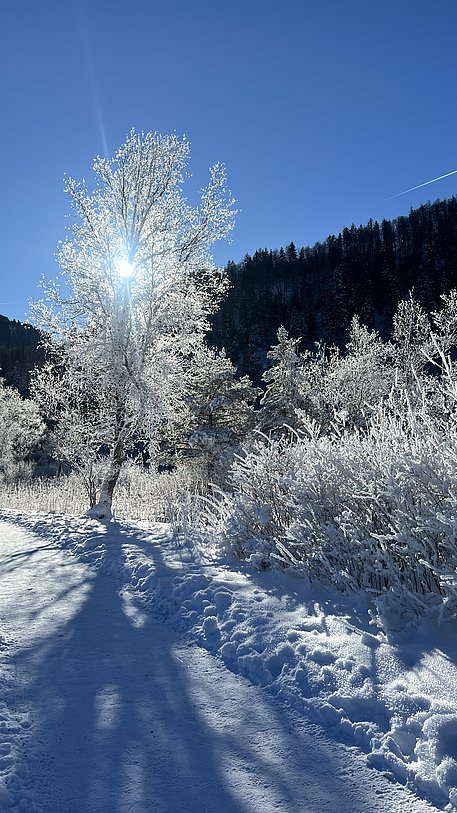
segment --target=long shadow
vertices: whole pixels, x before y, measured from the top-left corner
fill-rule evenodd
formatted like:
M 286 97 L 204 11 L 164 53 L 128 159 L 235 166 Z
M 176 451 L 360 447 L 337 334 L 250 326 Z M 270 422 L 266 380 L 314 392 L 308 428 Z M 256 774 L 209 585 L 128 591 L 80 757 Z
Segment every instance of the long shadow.
M 317 582 L 310 584 L 298 573 L 290 573 L 288 579 L 284 580 L 278 571 L 260 571 L 244 561 L 230 558 L 222 566 L 230 570 L 235 569 L 247 576 L 251 582 L 278 599 L 286 610 L 303 609 L 307 616 L 330 613 L 344 619 L 355 633 L 376 635 L 370 611 L 372 607 L 370 596 L 364 594 L 362 590 L 356 595 L 327 589 Z M 432 621 L 418 618 L 417 625 L 398 630 L 398 626 L 389 627 L 388 619 L 384 619 L 384 632 L 387 640 L 407 667 L 416 667 L 425 654 L 434 649 L 438 631 L 443 654 L 450 660 L 457 663 L 457 646 L 453 632 L 453 622 L 440 626 Z M 122 532 L 125 542 L 145 551 L 150 559 L 155 548 L 147 540 L 147 533 L 127 524 L 112 522 L 99 533 L 92 530 L 92 547 L 96 547 L 97 536 L 100 544 L 104 546 L 110 538 Z M 32 520 L 26 515 L 1 511 L 0 521 L 12 522 L 41 537 L 48 538 L 50 531 L 49 521 Z M 24 553 L 18 553 L 11 561 L 5 562 L 5 568 L 18 566 Z M 90 562 L 95 558 L 91 551 L 78 554 L 83 562 Z M 194 568 L 196 572 L 204 572 L 205 564 L 195 557 Z M 71 518 L 64 518 L 58 523 L 60 531 L 66 527 L 71 527 Z M 183 551 L 187 565 L 192 557 L 192 549 L 186 547 Z M 155 563 L 160 567 L 166 567 L 161 559 Z M 442 633 L 449 628 L 449 636 Z M 38 549 L 27 552 L 33 555 Z M 214 565 L 208 562 L 209 569 Z M 54 546 L 51 541 L 47 547 Z M 434 633 L 429 627 L 436 628 Z M 177 545 L 177 554 L 181 551 Z
M 195 798 L 192 775 L 201 775 L 201 761 L 203 756 L 210 784 L 217 773 L 212 763 L 212 753 L 196 753 L 192 733 L 183 730 L 178 743 L 170 732 L 181 717 L 188 724 L 196 715 L 187 698 L 179 663 L 170 650 L 170 643 L 161 626 L 151 618 L 140 628 L 133 627 L 126 617 L 116 585 L 103 566 L 97 574 L 87 597 L 77 613 L 59 634 L 59 639 L 49 646 L 34 675 L 35 652 L 30 650 L 18 656 L 16 662 L 21 671 L 34 674 L 28 689 L 30 703 L 38 701 L 43 713 L 42 730 L 35 733 L 34 760 L 30 767 L 37 806 L 51 811 L 116 811 L 124 808 L 138 811 L 199 809 L 200 797 Z M 122 551 L 113 536 L 104 564 L 118 572 L 122 563 Z M 216 786 L 222 809 L 234 810 L 222 787 Z M 46 744 L 41 753 L 39 742 Z
M 301 756 L 301 738 L 284 709 L 253 687 L 243 684 L 253 701 L 242 709 L 231 676 L 233 697 L 227 696 L 225 672 L 220 666 L 220 678 L 201 681 L 190 667 L 200 659 L 190 658 L 186 664 L 185 646 L 163 620 L 148 613 L 136 625 L 126 614 L 118 580 L 124 569 L 124 551 L 119 527 L 108 535 L 105 557 L 74 615 L 46 640 L 14 657 L 14 666 L 27 677 L 22 701 L 35 708 L 36 725 L 29 741 L 29 777 L 36 809 L 54 813 L 209 813 L 247 813 L 280 809 L 293 813 L 304 811 L 370 809 L 368 788 L 365 809 L 356 804 L 345 777 L 344 753 L 339 767 L 335 762 L 335 755 L 317 735 L 313 745 L 313 763 L 307 765 Z M 145 549 L 160 573 L 169 571 L 158 546 L 147 543 L 139 534 L 124 534 L 126 543 Z M 289 757 L 281 763 L 273 750 L 278 743 Z M 272 731 L 275 739 L 270 748 L 264 741 Z M 304 808 L 308 784 L 310 805 Z M 241 785 L 249 787 L 241 794 Z

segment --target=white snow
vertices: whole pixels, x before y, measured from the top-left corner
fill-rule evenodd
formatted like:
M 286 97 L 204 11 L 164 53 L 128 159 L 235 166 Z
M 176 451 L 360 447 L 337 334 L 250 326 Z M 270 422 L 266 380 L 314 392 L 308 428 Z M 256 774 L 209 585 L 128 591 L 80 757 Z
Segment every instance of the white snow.
M 205 562 L 195 550 L 172 543 L 165 525 L 149 529 L 85 519 L 3 512 L 0 529 L 0 809 L 44 813 L 263 813 L 381 813 L 418 813 L 457 806 L 457 646 L 454 627 L 424 622 L 419 629 L 395 630 L 373 622 L 369 604 L 305 586 L 298 578 L 279 572 L 262 572 L 234 560 Z

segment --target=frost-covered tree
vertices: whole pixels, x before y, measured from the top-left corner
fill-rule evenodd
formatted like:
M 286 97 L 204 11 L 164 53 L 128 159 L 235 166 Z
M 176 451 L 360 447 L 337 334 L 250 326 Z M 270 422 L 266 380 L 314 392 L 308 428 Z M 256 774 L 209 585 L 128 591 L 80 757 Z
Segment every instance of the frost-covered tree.
M 297 428 L 304 426 L 310 418 L 326 431 L 333 425 L 339 425 L 346 428 L 365 425 L 367 419 L 382 397 L 386 396 L 394 383 L 396 374 L 393 356 L 393 348 L 390 342 L 383 343 L 378 333 L 361 324 L 357 316 L 351 320 L 347 341 L 343 351 L 336 348 L 318 344 L 313 353 L 306 353 L 303 357 L 303 365 L 301 371 L 301 392 L 303 406 L 297 410 L 298 423 Z
M 111 160 L 97 157 L 92 165 L 97 179 L 94 191 L 89 193 L 84 183 L 68 179 L 66 186 L 76 217 L 71 236 L 60 247 L 58 260 L 62 271 L 62 285 L 45 284 L 46 301 L 36 304 L 35 317 L 47 334 L 48 361 L 34 379 L 34 392 L 53 415 L 62 443 L 68 443 L 68 451 L 89 461 L 96 457 L 104 464 L 104 476 L 94 516 L 110 517 L 113 493 L 127 452 L 139 441 L 154 445 L 166 420 L 185 409 L 183 379 L 197 342 L 208 331 L 208 317 L 215 309 L 226 284 L 214 265 L 210 250 L 215 241 L 229 236 L 234 220 L 233 200 L 228 196 L 224 166 L 218 164 L 210 170 L 210 180 L 197 207 L 187 204 L 182 192 L 189 152 L 188 142 L 174 135 L 138 134 L 133 130 Z
M 38 407 L 33 401 L 24 399 L 14 388 L 6 386 L 0 377 L 0 475 L 7 480 L 16 479 L 25 469 L 27 459 L 42 437 L 45 429 Z
M 442 351 L 446 354 L 450 353 L 452 349 L 457 346 L 457 290 L 454 289 L 441 296 L 442 302 L 442 306 L 440 310 L 432 313 L 433 332 L 438 343 Z M 431 353 L 433 354 L 433 339 L 430 348 Z
M 266 385 L 266 389 L 260 403 L 261 407 L 259 426 L 263 431 L 287 432 L 287 427 L 295 428 L 297 421 L 297 411 L 304 407 L 303 396 L 303 386 L 304 382 L 303 367 L 303 358 L 297 350 L 300 340 L 290 338 L 285 328 L 281 326 L 277 334 L 278 344 L 272 347 L 267 354 L 268 359 L 273 362 L 272 366 L 261 376 Z
M 415 377 L 426 366 L 426 357 L 424 353 L 430 346 L 431 323 L 428 315 L 410 293 L 408 299 L 400 301 L 394 316 L 392 338 L 395 348 L 395 356 L 397 366 L 404 377 L 405 386 L 409 387 L 414 381 Z
M 343 354 L 334 353 L 330 356 L 323 391 L 327 404 L 331 407 L 332 419 L 339 418 L 345 426 L 364 426 L 367 418 L 382 398 L 387 395 L 395 380 L 395 368 L 392 357 L 392 348 L 390 343 L 383 343 L 378 333 L 370 330 L 355 317 L 351 320 L 348 339 Z
M 235 368 L 223 349 L 219 352 L 203 346 L 195 369 L 196 373 L 190 393 L 192 408 L 189 444 L 206 462 L 211 480 L 223 480 L 236 450 L 252 429 L 255 421 L 254 402 L 261 391 L 253 386 L 247 375 L 237 379 Z

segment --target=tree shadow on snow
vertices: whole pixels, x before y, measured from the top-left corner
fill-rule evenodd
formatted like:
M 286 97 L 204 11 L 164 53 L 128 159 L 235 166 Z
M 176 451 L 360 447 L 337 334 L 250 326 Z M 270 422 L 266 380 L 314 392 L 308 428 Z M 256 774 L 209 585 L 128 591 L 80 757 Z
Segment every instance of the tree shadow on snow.
M 103 560 L 95 575 L 89 572 L 85 595 L 76 605 L 74 614 L 45 640 L 15 656 L 14 665 L 27 679 L 22 702 L 31 705 L 35 722 L 28 744 L 29 778 L 37 811 L 64 813 L 230 813 L 282 810 L 288 813 L 362 810 L 350 793 L 364 794 L 363 788 L 349 791 L 343 753 L 340 765 L 335 762 L 335 752 L 327 753 L 325 741 L 316 734 L 312 762 L 302 759 L 309 740 L 302 742 L 283 707 L 243 681 L 243 692 L 250 692 L 251 702 L 240 705 L 235 682 L 243 679 L 228 674 L 206 652 L 189 649 L 163 618 L 138 606 L 136 615 L 127 612 L 119 580 L 125 566 L 122 529 L 113 527 Z M 145 550 L 163 576 L 176 574 L 163 560 L 159 546 L 148 544 L 141 535 L 130 532 L 123 539 Z M 58 614 L 59 602 L 69 597 L 64 584 L 55 597 L 54 610 Z M 279 744 L 287 758 L 278 759 L 277 748 Z

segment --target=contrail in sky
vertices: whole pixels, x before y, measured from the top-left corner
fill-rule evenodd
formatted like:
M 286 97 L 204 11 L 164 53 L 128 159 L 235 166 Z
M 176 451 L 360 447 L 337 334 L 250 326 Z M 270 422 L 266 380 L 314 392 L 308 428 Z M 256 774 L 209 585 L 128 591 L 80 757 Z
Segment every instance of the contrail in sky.
M 457 170 L 455 170 L 420 184 L 409 189 L 403 191 L 387 199 L 389 200 L 393 199 L 408 193 L 417 189 L 433 183 L 457 173 Z

